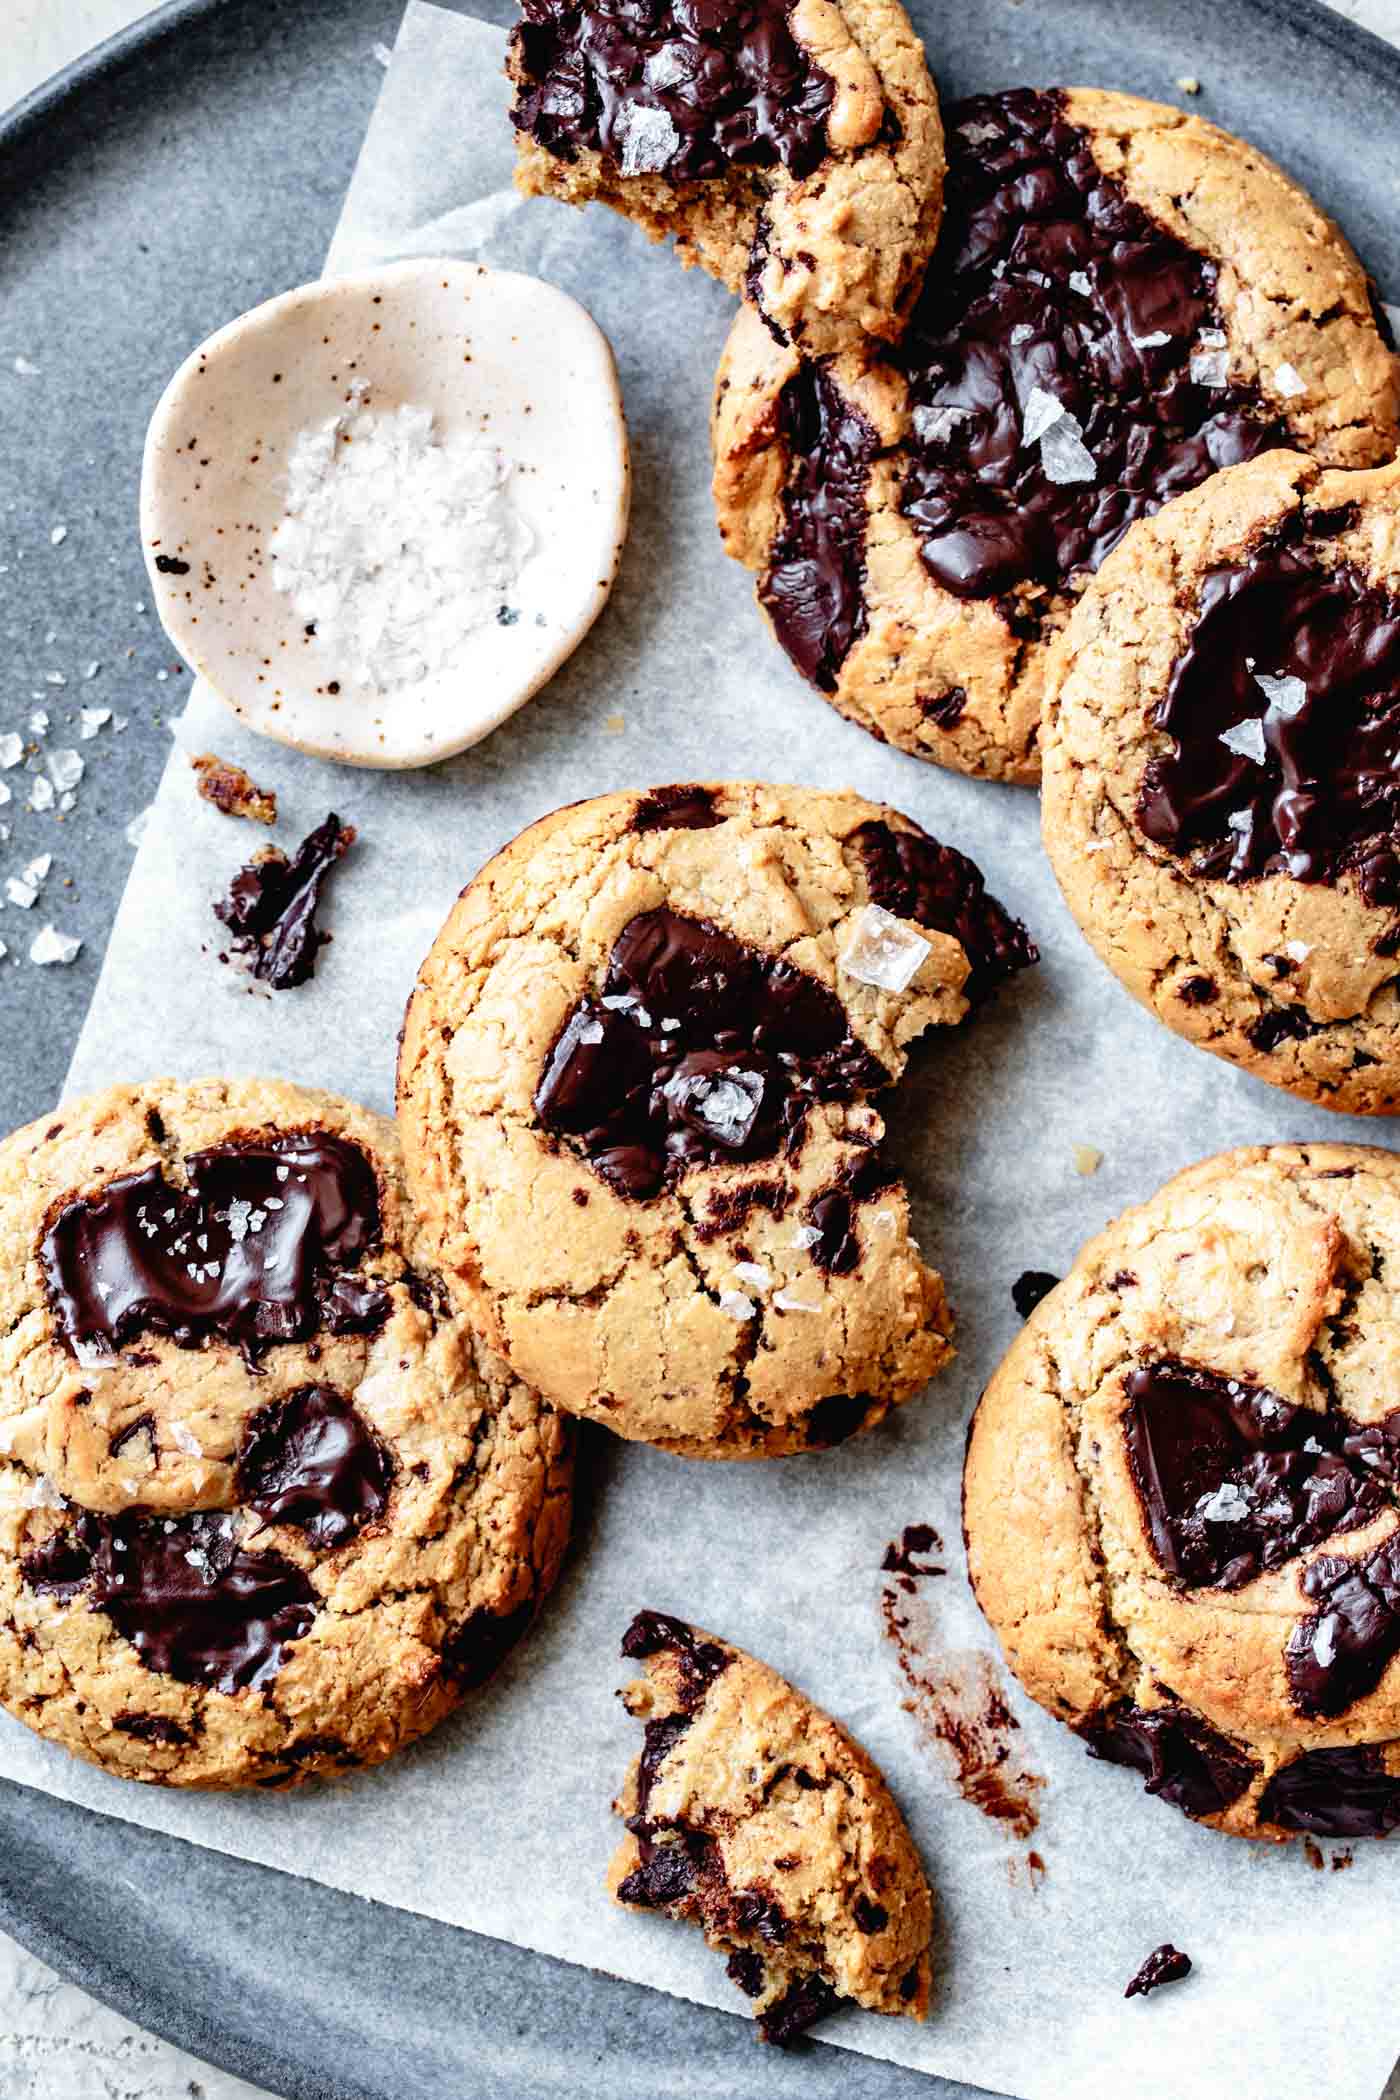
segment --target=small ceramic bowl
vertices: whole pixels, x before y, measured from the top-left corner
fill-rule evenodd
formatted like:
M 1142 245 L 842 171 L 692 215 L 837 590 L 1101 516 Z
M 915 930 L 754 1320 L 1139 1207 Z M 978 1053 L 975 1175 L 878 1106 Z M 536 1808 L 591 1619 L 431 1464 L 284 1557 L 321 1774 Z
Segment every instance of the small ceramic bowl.
M 155 411 L 147 437 L 141 489 L 141 533 L 157 609 L 172 642 L 248 727 L 300 749 L 350 764 L 403 768 L 433 763 L 474 744 L 529 699 L 575 649 L 607 601 L 625 537 L 630 493 L 627 437 L 614 362 L 606 337 L 578 303 L 542 280 L 461 261 L 414 261 L 294 289 L 212 335 L 178 370 Z M 435 442 L 466 432 L 498 445 L 510 464 L 509 497 L 530 531 L 531 549 L 498 617 L 474 629 L 453 664 L 391 691 L 355 677 L 343 656 L 274 584 L 270 543 L 287 507 L 290 455 L 298 437 L 362 406 L 378 415 L 406 406 L 431 410 Z

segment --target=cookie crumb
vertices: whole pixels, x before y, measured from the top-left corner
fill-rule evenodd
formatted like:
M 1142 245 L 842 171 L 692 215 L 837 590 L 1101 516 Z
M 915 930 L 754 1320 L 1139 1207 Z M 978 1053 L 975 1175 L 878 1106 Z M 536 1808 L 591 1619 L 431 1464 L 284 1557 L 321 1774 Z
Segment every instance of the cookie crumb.
M 1073 1160 L 1075 1172 L 1081 1176 L 1088 1177 L 1096 1173 L 1102 1164 L 1104 1155 L 1099 1149 L 1083 1144 L 1076 1144 L 1073 1149 Z
M 625 716 L 619 712 L 606 717 L 603 725 L 605 733 L 609 735 L 620 735 L 625 732 L 626 724 Z
M 190 764 L 197 776 L 197 791 L 200 797 L 225 814 L 272 826 L 277 822 L 277 799 L 274 792 L 260 788 L 242 767 L 208 752 L 191 756 Z
M 1139 1995 L 1147 1995 L 1164 1985 L 1184 1979 L 1192 1969 L 1191 1958 L 1168 1943 L 1163 1943 L 1148 1956 L 1125 1989 L 1124 1998 L 1129 1999 Z
M 1177 78 L 1176 84 L 1179 91 L 1189 96 L 1199 95 L 1201 91 L 1201 82 L 1195 75 L 1184 75 Z

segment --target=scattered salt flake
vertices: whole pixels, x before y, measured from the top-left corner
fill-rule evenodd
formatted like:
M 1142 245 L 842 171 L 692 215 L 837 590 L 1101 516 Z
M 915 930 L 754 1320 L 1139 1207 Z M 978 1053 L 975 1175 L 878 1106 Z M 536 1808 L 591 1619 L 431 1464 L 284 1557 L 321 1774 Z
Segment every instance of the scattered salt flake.
M 203 1457 L 203 1449 L 198 1440 L 183 1421 L 172 1420 L 169 1425 L 172 1442 L 184 1454 L 193 1457 Z
M 1328 1614 L 1320 1620 L 1314 1633 L 1312 1644 L 1314 1656 L 1318 1665 L 1324 1670 L 1330 1667 L 1335 1657 L 1337 1644 L 1338 1622 L 1336 1614 Z
M 1294 365 L 1286 361 L 1277 367 L 1274 374 L 1275 389 L 1286 398 L 1297 398 L 1308 393 L 1308 385 Z
M 24 881 L 39 885 L 46 880 L 52 869 L 52 854 L 41 854 L 30 861 L 22 872 Z
M 604 1030 L 601 1023 L 590 1020 L 582 1023 L 578 1028 L 575 1039 L 581 1045 L 594 1046 L 604 1041 Z
M 1025 448 L 1038 441 L 1046 431 L 1068 414 L 1065 406 L 1057 397 L 1037 385 L 1031 392 L 1023 409 L 1022 443 Z
M 1096 458 L 1083 441 L 1083 432 L 1075 417 L 1066 413 L 1043 434 L 1040 441 L 1041 463 L 1047 478 L 1056 485 L 1091 483 L 1097 480 L 1099 468 Z
M 1264 764 L 1267 748 L 1263 723 L 1259 718 L 1250 718 L 1235 725 L 1220 735 L 1219 741 L 1232 751 L 1256 764 Z
M 821 1235 L 819 1228 L 805 1224 L 799 1226 L 794 1233 L 791 1245 L 798 1250 L 806 1250 L 819 1242 Z
M 121 715 L 114 716 L 113 725 L 114 731 L 119 733 L 125 731 L 128 726 L 128 718 Z
M 957 126 L 958 134 L 968 145 L 976 146 L 990 143 L 1001 138 L 1002 134 L 999 126 L 995 123 L 985 120 L 971 119 Z
M 84 706 L 80 712 L 80 736 L 82 740 L 89 741 L 95 739 L 102 728 L 112 721 L 112 710 L 104 707 L 89 708 Z
M 872 1234 L 883 1237 L 893 1236 L 898 1225 L 894 1212 L 882 1208 L 874 1214 L 870 1222 Z
M 775 1308 L 782 1311 L 809 1313 L 815 1313 L 821 1310 L 820 1300 L 808 1300 L 787 1291 L 775 1292 L 772 1302 Z
M 93 680 L 98 676 L 101 669 L 101 664 L 99 660 L 91 660 L 83 671 L 83 678 L 87 681 Z
M 1196 1515 L 1209 1522 L 1226 1523 L 1241 1522 L 1249 1516 L 1252 1508 L 1252 1501 L 1235 1482 L 1224 1482 L 1214 1493 L 1201 1498 L 1196 1505 Z
M 47 1475 L 40 1473 L 32 1482 L 24 1499 L 27 1507 L 59 1510 L 65 1508 L 65 1499 Z
M 1146 349 L 1167 346 L 1172 340 L 1170 333 L 1164 330 L 1157 330 L 1143 337 L 1135 337 L 1131 339 L 1135 348 Z
M 772 1279 L 771 1272 L 765 1264 L 749 1261 L 735 1263 L 734 1273 L 739 1280 L 758 1292 L 765 1292 L 770 1288 Z
M 1301 963 L 1312 953 L 1311 945 L 1295 937 L 1284 944 L 1283 952 L 1292 960 Z
M 13 369 L 19 376 L 39 376 L 41 368 L 24 355 L 19 353 L 13 360 Z
M 49 752 L 46 761 L 49 774 L 56 789 L 62 792 L 75 788 L 82 779 L 85 769 L 85 762 L 79 753 L 72 749 L 57 749 Z
M 0 780 L 0 807 L 12 801 L 12 792 L 8 785 Z
M 2 961 L 8 956 L 9 952 L 8 948 L 4 941 L 0 939 L 0 961 Z
M 1090 296 L 1092 291 L 1092 283 L 1086 272 L 1076 270 L 1069 274 L 1068 281 L 1070 288 L 1080 295 L 1086 297 Z
M 1085 843 L 1082 850 L 1086 853 L 1096 853 L 1110 850 L 1113 843 L 1112 839 L 1095 839 Z
M 57 524 L 50 530 L 50 543 L 56 547 L 62 544 L 69 534 L 66 524 Z
M 1090 1176 L 1096 1173 L 1102 1163 L 1104 1155 L 1099 1149 L 1086 1145 L 1078 1144 L 1073 1147 L 1073 1160 L 1075 1171 L 1082 1176 Z
M 129 846 L 139 847 L 154 813 L 154 804 L 138 812 L 125 826 L 125 836 Z
M 70 791 L 62 794 L 59 799 L 58 806 L 59 810 L 64 813 L 69 813 L 76 807 L 77 799 L 76 795 Z
M 1209 389 L 1224 389 L 1228 384 L 1228 350 L 1224 348 L 1199 347 L 1192 352 L 1189 361 L 1189 374 L 1193 383 Z M 1203 346 L 1207 341 L 1204 333 L 1199 340 Z
M 1273 714 L 1285 720 L 1292 720 L 1302 711 L 1308 700 L 1307 687 L 1301 678 L 1289 675 L 1279 676 L 1254 672 L 1254 681 L 1265 694 Z
M 1190 96 L 1197 96 L 1201 91 L 1201 81 L 1195 76 L 1188 75 L 1178 77 L 1176 84 L 1180 92 Z
M 635 103 L 626 103 L 614 128 L 615 138 L 620 144 L 618 163 L 623 176 L 660 172 L 670 165 L 681 146 L 680 132 L 668 111 Z
M 50 924 L 42 929 L 31 944 L 29 952 L 31 963 L 42 966 L 71 964 L 80 952 L 83 944 L 80 938 L 62 934 Z
M 35 811 L 43 811 L 53 808 L 56 799 L 53 783 L 46 775 L 36 775 L 32 777 L 29 807 Z
M 63 688 L 67 686 L 67 679 L 65 674 L 57 670 L 53 670 L 45 673 L 45 683 L 52 687 Z
M 720 1309 L 732 1319 L 739 1321 L 745 1321 L 755 1317 L 757 1309 L 753 1301 L 742 1292 L 730 1290 L 720 1293 L 717 1301 Z
M 924 443 L 935 444 L 944 442 L 954 435 L 971 415 L 971 411 L 951 404 L 932 406 L 918 406 L 913 410 L 911 419 L 916 436 Z
M 839 957 L 840 968 L 858 982 L 894 993 L 906 991 L 931 951 L 931 944 L 882 907 L 868 904 L 859 914 L 846 949 Z
M 36 709 L 29 718 L 29 727 L 32 733 L 39 736 L 45 735 L 50 727 L 50 719 L 47 712 L 42 709 Z
M 32 908 L 38 897 L 38 886 L 28 882 L 21 876 L 6 877 L 5 888 L 9 902 L 19 908 L 27 910 Z
M 22 738 L 15 732 L 0 734 L 0 768 L 10 769 L 19 764 L 23 757 L 24 747 Z

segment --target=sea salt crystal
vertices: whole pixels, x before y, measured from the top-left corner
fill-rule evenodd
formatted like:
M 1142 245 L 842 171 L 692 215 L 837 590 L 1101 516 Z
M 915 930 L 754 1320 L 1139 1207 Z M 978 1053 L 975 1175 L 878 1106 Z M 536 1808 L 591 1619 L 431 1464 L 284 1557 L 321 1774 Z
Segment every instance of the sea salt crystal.
M 1038 441 L 1043 434 L 1067 414 L 1064 404 L 1054 395 L 1037 386 L 1033 388 L 1023 410 L 1022 443 L 1025 448 Z
M 252 1211 L 252 1205 L 244 1199 L 233 1199 L 226 1215 L 231 1239 L 236 1243 L 241 1243 L 247 1235 Z
M 652 1022 L 650 1013 L 634 995 L 628 994 L 604 996 L 599 1003 L 609 1011 L 629 1013 L 640 1028 L 651 1028 Z
M 93 660 L 84 668 L 83 677 L 85 681 L 92 681 L 98 676 L 102 666 L 98 660 Z
M 57 670 L 53 670 L 45 673 L 45 683 L 56 688 L 66 688 L 67 678 L 65 674 Z
M 756 1116 L 763 1092 L 763 1080 L 760 1074 L 730 1068 L 726 1074 L 714 1080 L 689 1080 L 682 1082 L 689 1102 L 694 1105 L 703 1122 L 726 1143 L 737 1146 L 745 1140 Z
M 23 875 L 6 877 L 5 888 L 9 902 L 19 908 L 27 910 L 32 908 L 38 897 L 38 885 L 30 883 Z
M 1170 333 L 1164 330 L 1158 330 L 1140 338 L 1135 337 L 1131 338 L 1134 347 L 1140 350 L 1167 346 L 1172 340 Z
M 1088 297 L 1092 292 L 1092 283 L 1086 272 L 1076 270 L 1069 274 L 1068 281 L 1070 288 L 1081 296 Z
M 935 444 L 947 442 L 969 418 L 972 411 L 950 404 L 932 406 L 919 406 L 914 408 L 911 419 L 916 437 L 924 443 Z
M 112 720 L 112 711 L 108 708 L 93 708 L 83 707 L 80 712 L 80 736 L 82 740 L 89 741 L 97 737 L 102 728 Z
M 36 775 L 32 777 L 29 807 L 37 813 L 53 808 L 56 798 L 53 782 L 45 775 Z
M 20 763 L 24 750 L 23 741 L 17 733 L 11 732 L 0 735 L 0 768 L 11 769 Z
M 1250 1513 L 1252 1503 L 1237 1484 L 1226 1481 L 1211 1495 L 1204 1497 L 1197 1503 L 1196 1514 L 1208 1522 L 1233 1523 L 1243 1521 Z
M 1292 960 L 1300 963 L 1306 959 L 1312 951 L 1310 945 L 1297 938 L 1288 940 L 1284 945 L 1283 952 Z
M 777 1309 L 784 1311 L 807 1313 L 817 1313 L 820 1309 L 820 1301 L 807 1300 L 786 1291 L 775 1292 L 772 1302 Z
M 791 1244 L 796 1250 L 808 1250 L 822 1238 L 820 1230 L 813 1226 L 805 1224 L 799 1226 L 794 1232 Z
M 575 1043 L 582 1045 L 595 1045 L 604 1041 L 604 1031 L 600 1022 L 589 1020 L 580 1024 L 575 1033 Z
M 744 1261 L 735 1264 L 734 1273 L 739 1280 L 758 1292 L 765 1292 L 770 1288 L 772 1279 L 771 1272 L 767 1266 L 758 1262 Z
M 746 1321 L 755 1317 L 757 1309 L 753 1301 L 742 1292 L 730 1290 L 720 1293 L 717 1301 L 720 1309 L 732 1319 L 739 1321 Z
M 1297 398 L 1307 393 L 1308 385 L 1296 367 L 1286 361 L 1277 367 L 1274 374 L 1275 389 L 1286 398 Z
M 39 376 L 41 368 L 24 355 L 19 353 L 13 360 L 13 369 L 19 376 Z
M 1048 479 L 1057 486 L 1095 482 L 1098 476 L 1098 462 L 1083 441 L 1082 429 L 1072 415 L 1067 414 L 1042 435 L 1040 446 L 1042 467 Z
M 50 725 L 50 719 L 47 711 L 41 708 L 31 713 L 28 726 L 33 735 L 42 736 L 48 733 Z
M 177 1420 L 172 1420 L 169 1425 L 172 1442 L 185 1456 L 200 1457 L 204 1455 L 203 1448 L 185 1423 Z
M 617 162 L 623 175 L 660 172 L 671 163 L 681 146 L 680 133 L 667 110 L 631 103 L 625 105 L 615 127 L 615 135 L 621 144 Z
M 56 790 L 64 792 L 74 789 L 82 779 L 85 769 L 85 761 L 75 749 L 59 749 L 48 752 L 46 761 L 49 774 Z
M 1255 672 L 1254 681 L 1267 696 L 1272 714 L 1286 720 L 1294 719 L 1307 704 L 1308 694 L 1304 681 L 1295 675 L 1275 676 Z
M 868 904 L 857 917 L 848 946 L 839 958 L 840 969 L 861 983 L 895 993 L 905 992 L 931 951 L 931 944 L 882 907 Z
M 1267 748 L 1263 723 L 1258 718 L 1251 718 L 1233 726 L 1219 736 L 1219 741 L 1232 751 L 1256 764 L 1264 764 Z
M 83 944 L 80 938 L 62 934 L 50 923 L 42 929 L 31 944 L 29 952 L 31 962 L 40 966 L 58 965 L 65 966 L 73 962 L 81 950 Z
M 976 146 L 990 143 L 1001 138 L 1001 130 L 997 124 L 984 120 L 971 119 L 957 126 L 958 135 L 969 145 Z
M 341 674 L 391 699 L 411 693 L 427 679 L 463 669 L 475 634 L 497 619 L 533 546 L 533 535 L 510 493 L 511 466 L 499 447 L 466 430 L 439 438 L 430 409 L 407 403 L 381 414 L 368 407 L 364 390 L 348 410 L 297 436 L 290 449 L 284 515 L 269 541 L 273 586 L 290 597 L 300 620 L 316 625 L 318 643 L 334 653 Z
M 1206 388 L 1219 389 L 1228 385 L 1228 349 L 1226 336 L 1218 330 L 1202 330 L 1189 360 L 1189 374 L 1193 382 Z
M 65 524 L 57 524 L 50 531 L 50 542 L 55 547 L 61 545 L 66 538 L 69 530 Z
M 40 1473 L 33 1481 L 24 1499 L 27 1507 L 60 1510 L 65 1507 L 65 1499 L 47 1475 Z
M 1329 1668 L 1334 1660 L 1337 1644 L 1337 1619 L 1335 1614 L 1329 1614 L 1320 1620 L 1314 1633 L 1312 1645 L 1316 1662 L 1323 1669 Z

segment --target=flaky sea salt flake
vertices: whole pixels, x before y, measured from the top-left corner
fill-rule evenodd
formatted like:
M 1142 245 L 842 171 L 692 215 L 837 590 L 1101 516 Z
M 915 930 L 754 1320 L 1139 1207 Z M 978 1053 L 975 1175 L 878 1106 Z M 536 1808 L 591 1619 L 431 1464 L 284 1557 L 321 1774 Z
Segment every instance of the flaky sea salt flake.
M 937 444 L 949 441 L 970 417 L 971 411 L 952 404 L 941 404 L 936 406 L 916 406 L 912 412 L 911 420 L 916 437 L 924 443 Z
M 661 172 L 672 162 L 681 146 L 681 139 L 674 120 L 666 110 L 630 103 L 625 104 L 615 129 L 620 141 L 619 166 L 623 175 Z
M 1098 477 L 1098 462 L 1083 441 L 1082 429 L 1074 416 L 1064 413 L 1040 438 L 1041 465 L 1048 479 L 1057 486 L 1095 482 Z
M 1291 675 L 1277 676 L 1255 672 L 1254 681 L 1264 693 L 1269 702 L 1271 713 L 1284 720 L 1294 719 L 1308 703 L 1307 687 L 1301 678 Z
M 56 790 L 63 792 L 76 788 L 83 776 L 85 769 L 85 762 L 79 753 L 72 749 L 58 749 L 48 752 L 46 762 L 49 774 Z
M 741 1292 L 731 1290 L 720 1293 L 717 1301 L 720 1309 L 730 1318 L 741 1322 L 749 1320 L 756 1316 L 757 1309 L 752 1299 Z
M 1308 392 L 1308 385 L 1295 366 L 1288 362 L 1284 362 L 1277 367 L 1274 374 L 1274 384 L 1277 391 L 1287 399 L 1299 398 Z
M 31 944 L 29 954 L 31 963 L 41 966 L 66 966 L 74 962 L 84 943 L 78 937 L 61 934 L 51 923 L 42 929 Z
M 45 775 L 36 775 L 32 776 L 29 807 L 36 812 L 42 812 L 53 808 L 56 800 L 53 782 Z
M 742 1261 L 735 1264 L 734 1273 L 740 1281 L 759 1293 L 764 1293 L 771 1287 L 772 1277 L 770 1269 L 764 1264 L 751 1261 Z
M 846 949 L 839 957 L 840 969 L 861 983 L 894 993 L 904 993 L 931 952 L 931 944 L 882 907 L 868 904 L 859 914 Z
M 1022 445 L 1027 448 L 1040 440 L 1042 435 L 1068 414 L 1064 405 L 1056 396 L 1037 386 L 1032 389 L 1023 410 Z
M 1257 718 L 1250 718 L 1233 726 L 1220 735 L 1219 741 L 1230 750 L 1256 764 L 1264 764 L 1267 748 L 1263 723 Z
M 22 738 L 15 731 L 0 735 L 0 768 L 8 770 L 18 765 L 23 757 L 24 747 Z

